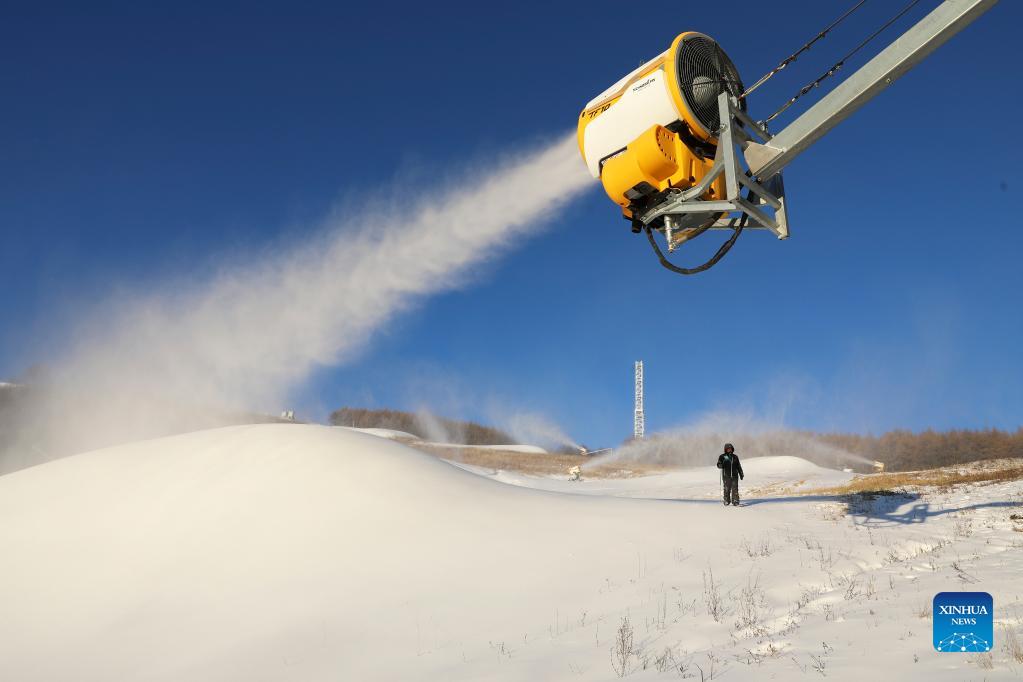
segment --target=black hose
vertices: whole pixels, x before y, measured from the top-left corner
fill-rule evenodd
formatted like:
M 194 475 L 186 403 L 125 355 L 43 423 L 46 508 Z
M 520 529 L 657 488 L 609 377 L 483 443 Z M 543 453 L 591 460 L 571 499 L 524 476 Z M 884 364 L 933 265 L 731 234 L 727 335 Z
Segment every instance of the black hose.
M 668 260 L 654 238 L 653 231 L 649 225 L 644 226 L 649 241 L 657 255 L 662 266 L 678 274 L 687 275 L 697 274 L 711 268 L 725 256 L 732 247 L 742 232 L 748 220 L 748 214 L 744 213 L 738 221 L 738 226 L 735 226 L 736 218 L 731 219 L 729 227 L 735 230 L 733 234 L 717 251 L 708 261 L 694 268 L 684 268 L 675 265 Z M 693 237 L 698 236 L 708 229 L 709 225 L 693 235 Z

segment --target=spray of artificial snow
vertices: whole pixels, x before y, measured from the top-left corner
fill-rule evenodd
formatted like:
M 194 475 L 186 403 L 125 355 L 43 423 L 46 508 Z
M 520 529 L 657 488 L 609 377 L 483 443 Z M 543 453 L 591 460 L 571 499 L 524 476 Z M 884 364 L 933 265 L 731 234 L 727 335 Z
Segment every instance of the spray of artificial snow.
M 563 429 L 546 416 L 540 414 L 524 412 L 517 412 L 497 417 L 497 422 L 502 428 L 512 435 L 517 443 L 531 444 L 540 446 L 550 450 L 566 448 L 576 451 L 582 450 L 580 445 L 566 434 Z
M 872 465 L 872 460 L 828 444 L 778 423 L 735 412 L 714 412 L 702 416 L 683 426 L 654 434 L 642 440 L 631 441 L 608 456 L 595 458 L 590 466 L 612 462 L 638 461 L 665 466 L 680 467 L 704 466 L 715 463 L 717 455 L 721 453 L 725 442 L 733 443 L 740 458 L 767 456 L 797 456 L 828 468 L 840 468 L 853 465 Z
M 196 426 L 196 414 L 218 414 L 208 420 L 218 422 L 224 408 L 263 409 L 278 405 L 318 367 L 350 361 L 374 333 L 423 297 L 464 283 L 467 270 L 534 234 L 571 199 L 592 183 L 579 159 L 574 135 L 464 179 L 445 192 L 432 187 L 417 198 L 398 198 L 379 203 L 373 211 L 328 224 L 308 242 L 254 262 L 234 266 L 207 281 L 118 301 L 114 312 L 89 321 L 52 374 L 52 385 L 76 389 L 48 394 L 21 422 L 29 436 L 0 462 L 0 471 L 19 468 L 51 456 Z M 41 431 L 26 424 L 33 420 L 48 425 Z

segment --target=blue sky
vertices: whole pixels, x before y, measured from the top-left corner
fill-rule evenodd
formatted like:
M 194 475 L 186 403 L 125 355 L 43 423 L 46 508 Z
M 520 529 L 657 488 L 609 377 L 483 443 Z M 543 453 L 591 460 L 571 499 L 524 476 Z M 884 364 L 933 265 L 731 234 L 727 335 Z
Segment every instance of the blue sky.
M 1018 263 L 1023 237 L 1016 214 L 1023 188 L 1012 116 L 1020 109 L 1018 35 L 1023 5 L 1004 1 L 786 169 L 793 238 L 781 243 L 765 234 L 747 234 L 716 269 L 689 279 L 667 273 L 596 185 L 538 237 L 475 271 L 468 287 L 427 300 L 380 333 L 355 364 L 320 370 L 297 401 L 301 413 L 319 417 L 340 404 L 419 408 L 478 418 L 511 411 L 543 412 L 587 444 L 615 444 L 631 431 L 632 362 L 647 362 L 647 428 L 664 429 L 716 409 L 750 413 L 800 428 L 876 432 L 892 428 L 1019 427 L 1023 410 L 1023 278 Z M 383 186 L 428 187 L 434 174 L 570 131 L 581 105 L 641 62 L 661 52 L 681 30 L 700 30 L 718 39 L 750 83 L 840 13 L 848 3 L 778 2 L 767 13 L 762 3 L 732 3 L 729 15 L 636 11 L 627 3 L 366 3 L 38 4 L 7 8 L 0 30 L 0 150 L 0 378 L 16 376 L 67 342 L 66 320 L 113 290 L 140 287 L 282 239 L 298 240 L 337 203 Z M 755 95 L 751 113 L 763 117 L 895 11 L 891 3 L 868 2 L 863 10 Z M 925 2 L 898 26 L 905 28 L 937 2 Z M 697 262 L 717 235 L 681 259 Z

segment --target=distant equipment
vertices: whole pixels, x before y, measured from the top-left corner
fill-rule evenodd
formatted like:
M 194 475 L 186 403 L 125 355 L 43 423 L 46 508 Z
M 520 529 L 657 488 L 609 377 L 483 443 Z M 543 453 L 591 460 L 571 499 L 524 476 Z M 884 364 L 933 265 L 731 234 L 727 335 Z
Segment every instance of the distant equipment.
M 756 121 L 747 114 L 747 96 L 863 5 L 862 0 L 746 90 L 736 67 L 716 41 L 702 33 L 684 32 L 675 38 L 668 50 L 634 70 L 588 103 L 580 114 L 577 131 L 580 151 L 592 176 L 600 179 L 608 196 L 619 206 L 636 234 L 644 231 L 662 266 L 686 276 L 709 269 L 725 255 L 744 229 L 768 230 L 781 240 L 789 237 L 785 192 L 780 171 L 803 151 L 991 7 L 998 0 L 947 0 L 776 135 L 768 132 L 767 123 L 844 66 L 845 62 L 918 3 L 914 0 L 817 79 L 806 85 L 765 121 Z M 689 269 L 668 262 L 655 234 L 665 241 L 669 253 L 707 230 L 729 230 L 733 233 L 708 262 Z
M 635 396 L 634 419 L 634 439 L 643 439 L 645 434 L 644 396 L 643 375 L 643 361 L 635 361 Z
M 873 461 L 872 465 L 876 473 L 883 473 L 885 469 L 885 463 L 878 461 Z
M 294 410 L 283 410 L 280 416 L 282 420 L 283 419 L 290 421 L 295 421 L 295 415 Z

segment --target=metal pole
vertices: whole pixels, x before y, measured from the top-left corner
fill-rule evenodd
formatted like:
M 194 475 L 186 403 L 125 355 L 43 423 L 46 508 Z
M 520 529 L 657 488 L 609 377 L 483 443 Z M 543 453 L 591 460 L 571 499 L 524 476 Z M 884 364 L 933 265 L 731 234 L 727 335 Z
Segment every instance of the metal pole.
M 745 156 L 754 176 L 765 180 L 778 172 L 799 154 L 956 34 L 996 4 L 997 0 L 946 0 L 944 2 L 875 57 L 775 136 L 766 145 L 750 144 Z
M 643 377 L 643 361 L 635 361 L 635 396 L 634 419 L 634 438 L 638 440 L 644 438 L 645 434 L 644 392 Z

